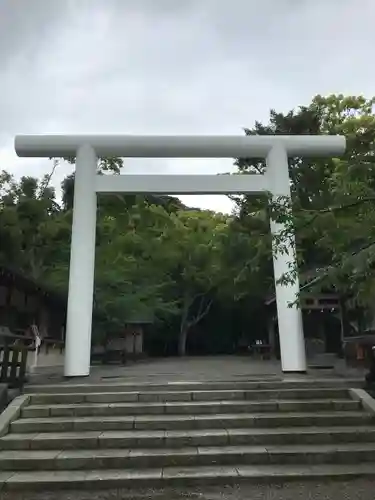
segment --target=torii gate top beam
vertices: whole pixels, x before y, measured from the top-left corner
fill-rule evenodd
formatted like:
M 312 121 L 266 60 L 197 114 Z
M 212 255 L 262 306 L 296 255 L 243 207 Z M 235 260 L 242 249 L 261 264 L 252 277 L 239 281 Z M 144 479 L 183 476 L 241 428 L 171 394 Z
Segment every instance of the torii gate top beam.
M 15 148 L 19 157 L 64 157 L 75 156 L 79 147 L 85 144 L 92 146 L 99 157 L 136 157 L 155 158 L 159 157 L 180 158 L 207 158 L 266 157 L 274 145 L 282 145 L 289 156 L 307 156 L 311 157 L 339 155 L 345 152 L 345 137 L 329 135 L 268 136 L 184 136 L 180 135 L 166 136 L 155 136 L 147 135 L 143 136 L 125 135 L 18 135 L 15 139 Z

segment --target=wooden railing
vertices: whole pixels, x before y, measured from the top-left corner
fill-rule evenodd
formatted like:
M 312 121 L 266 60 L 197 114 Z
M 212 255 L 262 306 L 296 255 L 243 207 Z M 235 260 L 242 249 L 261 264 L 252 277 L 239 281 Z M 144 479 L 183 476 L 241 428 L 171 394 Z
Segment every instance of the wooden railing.
M 0 382 L 8 384 L 12 388 L 21 388 L 24 384 L 26 380 L 26 372 L 28 351 L 27 347 L 21 346 L 12 346 L 4 345 L 0 347 Z
M 33 336 L 27 335 L 21 330 L 15 330 L 17 334 L 10 331 L 8 327 L 0 326 L 0 346 L 1 350 L 0 367 L 0 382 L 10 383 L 16 386 L 22 386 L 25 378 L 25 374 L 27 367 L 19 366 L 15 368 L 11 372 L 11 364 L 8 358 L 9 355 L 8 350 L 10 349 L 18 354 L 19 363 L 23 363 L 23 359 L 27 360 L 27 353 L 31 352 L 33 359 L 29 367 L 31 373 L 35 371 L 38 365 L 38 359 L 42 349 L 47 356 L 50 348 L 58 348 L 61 354 L 64 349 L 64 342 L 51 338 L 47 338 L 41 339 L 37 330 Z M 14 373 L 20 373 L 20 382 L 14 381 Z M 15 364 L 17 364 L 15 357 Z M 4 373 L 2 375 L 2 369 Z

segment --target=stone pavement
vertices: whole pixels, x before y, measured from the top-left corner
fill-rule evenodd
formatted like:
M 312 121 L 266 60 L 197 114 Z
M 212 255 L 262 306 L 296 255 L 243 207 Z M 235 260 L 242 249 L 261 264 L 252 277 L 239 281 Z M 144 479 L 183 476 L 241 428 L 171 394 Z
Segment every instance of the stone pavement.
M 168 358 L 151 358 L 128 364 L 124 366 L 118 365 L 97 365 L 91 367 L 91 373 L 89 377 L 71 379 L 71 383 L 108 383 L 117 381 L 140 382 L 160 382 L 241 380 L 282 378 L 280 362 L 276 360 L 263 360 L 255 359 L 249 356 L 200 356 L 202 357 Z M 346 369 L 342 360 L 336 360 L 334 369 L 313 369 L 308 371 L 308 378 L 327 378 L 336 377 L 359 378 L 363 379 L 364 371 Z M 63 366 L 55 367 L 39 367 L 29 381 L 33 384 L 51 384 L 68 381 L 63 377 Z
M 128 490 L 90 491 L 49 492 L 25 493 L 5 492 L 1 498 L 5 500 L 136 500 L 180 500 L 184 499 L 199 500 L 374 500 L 374 493 L 375 481 L 362 479 L 348 482 L 339 481 L 323 482 L 314 481 L 267 485 L 263 484 L 243 485 L 232 487 L 224 487 L 192 488 L 188 490 L 184 488 L 159 490 L 149 490 L 133 492 Z

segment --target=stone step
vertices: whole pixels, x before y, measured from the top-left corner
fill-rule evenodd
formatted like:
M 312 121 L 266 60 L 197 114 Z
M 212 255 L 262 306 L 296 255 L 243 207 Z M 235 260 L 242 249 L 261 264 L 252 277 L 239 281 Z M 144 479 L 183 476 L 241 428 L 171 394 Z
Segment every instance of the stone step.
M 177 415 L 181 414 L 194 415 L 210 413 L 214 414 L 233 413 L 245 413 L 305 411 L 355 411 L 361 408 L 360 402 L 352 400 L 326 400 L 256 401 L 201 401 L 179 402 L 153 403 L 88 403 L 44 405 L 33 405 L 23 408 L 21 415 L 25 418 L 36 418 L 68 416 L 102 416 L 131 415 L 166 414 Z
M 171 467 L 139 470 L 115 470 L 22 472 L 3 472 L 0 476 L 0 489 L 5 492 L 12 491 L 45 491 L 82 490 L 130 489 L 134 488 L 145 489 L 181 486 L 185 488 L 189 486 L 206 486 L 218 484 L 226 485 L 230 484 L 234 485 L 242 482 L 259 484 L 264 483 L 268 484 L 292 481 L 302 481 L 310 479 L 321 480 L 344 480 L 360 478 L 375 478 L 375 463 L 364 463 L 362 464 L 338 465 L 327 464 L 311 465 L 249 465 L 227 466 L 193 467 Z
M 242 389 L 220 390 L 189 390 L 149 391 L 141 392 L 137 391 L 111 392 L 71 392 L 65 393 L 57 392 L 53 394 L 46 393 L 30 394 L 30 401 L 31 405 L 50 404 L 98 403 L 141 402 L 162 402 L 185 401 L 210 401 L 233 400 L 253 400 L 258 401 L 279 400 L 334 399 L 346 399 L 350 397 L 346 388 L 326 388 L 302 388 L 287 389 L 289 388 L 256 390 L 252 389 L 246 390 Z
M 74 393 L 133 392 L 205 391 L 226 390 L 264 390 L 304 388 L 342 388 L 359 387 L 363 385 L 363 379 L 341 379 L 305 378 L 302 376 L 293 378 L 289 377 L 282 379 L 243 381 L 234 380 L 230 381 L 196 382 L 167 382 L 150 384 L 149 382 L 139 383 L 128 382 L 92 384 L 75 384 L 29 385 L 25 387 L 25 392 L 29 394 L 42 394 Z
M 237 414 L 226 414 L 216 415 L 212 414 L 190 415 L 156 415 L 128 416 L 66 417 L 32 418 L 22 418 L 13 422 L 11 426 L 11 431 L 17 433 L 50 432 L 67 432 L 121 430 L 165 430 L 234 428 L 263 427 L 283 427 L 353 425 L 359 426 L 374 423 L 375 418 L 373 414 L 362 411 L 337 411 L 335 412 L 304 412 L 249 414 L 245 413 Z
M 258 445 L 295 444 L 327 444 L 360 443 L 370 443 L 375 442 L 375 426 L 347 427 L 324 427 L 274 428 L 218 429 L 174 431 L 97 431 L 42 433 L 26 434 L 22 433 L 18 434 L 11 433 L 0 438 L 0 450 L 6 450 L 95 449 L 118 448 L 174 448 L 192 446 Z
M 271 445 L 266 447 L 256 446 L 198 447 L 152 449 L 112 449 L 90 450 L 48 450 L 38 451 L 32 450 L 0 451 L 0 471 L 35 471 L 68 470 L 133 469 L 198 466 L 255 465 L 274 465 L 327 464 L 355 464 L 369 462 L 375 463 L 375 443 L 348 443 L 339 445 Z
M 361 464 L 339 465 L 328 464 L 310 465 L 249 465 L 227 466 L 193 467 L 177 467 L 137 470 L 123 470 L 61 471 L 6 472 L 0 473 L 0 490 L 2 486 L 4 491 L 45 491 L 115 489 L 148 488 L 161 488 L 171 486 L 181 486 L 185 488 L 189 486 L 206 486 L 218 484 L 226 485 L 230 484 L 234 485 L 243 482 L 259 484 L 260 483 L 276 483 L 292 481 L 301 481 L 310 479 L 323 480 L 366 478 L 375 478 L 375 463 L 363 463 Z

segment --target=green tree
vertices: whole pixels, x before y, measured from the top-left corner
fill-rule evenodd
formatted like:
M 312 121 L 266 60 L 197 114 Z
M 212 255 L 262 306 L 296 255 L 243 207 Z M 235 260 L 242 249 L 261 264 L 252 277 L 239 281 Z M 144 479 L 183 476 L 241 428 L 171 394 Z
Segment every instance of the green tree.
M 253 262 L 261 251 L 261 247 L 268 244 L 267 235 L 261 234 L 265 227 L 261 216 L 252 220 L 233 221 L 231 217 L 185 207 L 178 199 L 166 196 L 131 196 L 121 195 L 98 196 L 98 204 L 94 306 L 94 331 L 99 323 L 102 331 L 119 330 L 131 318 L 156 318 L 159 331 L 165 326 L 180 324 L 172 332 L 173 339 L 178 341 L 180 354 L 185 354 L 188 335 L 203 319 L 205 329 L 213 304 L 217 312 L 225 305 L 225 317 L 230 317 L 230 309 L 235 302 L 236 312 L 247 297 L 258 297 L 263 284 L 261 277 L 264 263 L 254 266 Z M 51 173 L 39 180 L 31 177 L 24 177 L 18 181 L 4 171 L 0 177 L 0 257 L 3 263 L 12 266 L 50 288 L 67 295 L 68 285 L 73 196 L 74 192 L 74 175 L 69 176 L 62 182 L 62 205 L 57 204 L 54 190 L 50 186 L 51 177 L 58 163 L 55 159 Z M 116 174 L 122 165 L 114 158 L 111 163 L 99 163 L 98 172 L 110 169 Z M 256 231 L 259 240 L 248 234 Z M 256 286 L 249 292 L 253 282 Z
M 131 207 L 116 216 L 105 216 L 100 219 L 100 241 L 97 247 L 96 264 L 95 302 L 107 315 L 123 325 L 127 319 L 153 318 L 167 314 L 174 313 L 174 306 L 173 301 L 167 301 L 165 292 L 170 283 L 170 278 L 165 274 L 163 266 L 156 265 L 154 257 L 160 262 L 157 256 L 161 251 L 160 243 L 158 239 L 159 233 L 155 227 L 155 219 L 152 215 L 152 208 L 144 204 Z
M 316 96 L 309 106 L 301 107 L 286 114 L 271 111 L 270 123 L 265 126 L 257 122 L 253 130 L 245 130 L 246 134 L 302 134 L 306 133 L 323 134 L 343 134 L 347 140 L 347 150 L 341 158 L 290 158 L 289 169 L 291 180 L 293 216 L 286 214 L 288 231 L 284 235 L 285 239 L 291 236 L 289 232 L 295 228 L 300 268 L 303 276 L 317 276 L 321 287 L 335 286 L 343 291 L 348 291 L 361 301 L 372 300 L 374 291 L 373 262 L 375 235 L 373 227 L 375 213 L 374 208 L 375 192 L 374 149 L 375 133 L 374 98 L 367 99 L 361 96 L 332 95 L 327 97 Z M 268 212 L 266 198 L 251 199 L 245 197 L 237 200 L 238 217 L 251 217 L 258 211 Z M 263 172 L 265 167 L 263 160 L 239 159 L 236 164 L 241 172 Z M 295 280 L 296 270 L 292 270 L 285 280 Z
M 190 330 L 202 320 L 208 313 L 222 283 L 224 284 L 226 276 L 221 266 L 223 249 L 227 236 L 228 222 L 224 216 L 205 211 L 179 211 L 170 215 L 166 221 L 160 237 L 161 242 L 160 265 L 164 267 L 166 275 L 170 276 L 169 296 L 174 298 L 180 320 L 180 325 L 178 335 L 178 351 L 180 355 L 185 355 L 187 338 Z
M 12 175 L 4 171 L 0 175 L 0 233 L 1 243 L 0 254 L 3 262 L 21 269 L 33 278 L 38 279 L 42 276 L 47 263 L 50 259 L 50 240 L 55 237 L 57 228 L 55 221 L 59 214 L 59 207 L 56 202 L 54 189 L 48 186 L 48 175 L 39 181 L 32 177 L 23 177 L 17 182 Z

